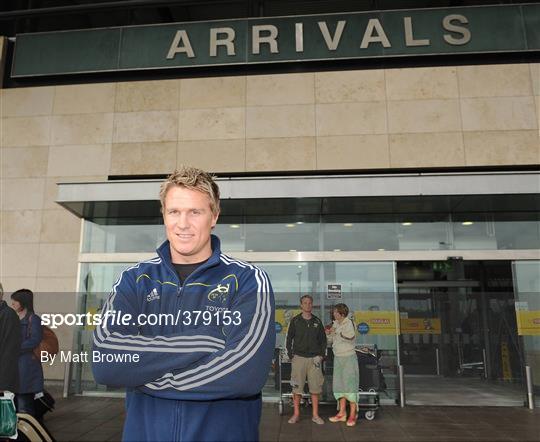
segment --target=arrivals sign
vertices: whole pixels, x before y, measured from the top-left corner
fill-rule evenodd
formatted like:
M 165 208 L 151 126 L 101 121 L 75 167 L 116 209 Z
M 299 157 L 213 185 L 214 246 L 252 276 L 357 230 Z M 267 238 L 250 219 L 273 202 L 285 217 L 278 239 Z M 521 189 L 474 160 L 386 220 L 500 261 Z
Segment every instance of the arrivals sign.
M 262 18 L 136 26 L 26 34 L 17 35 L 11 77 L 25 77 L 85 73 L 180 68 L 202 66 L 237 65 L 324 60 L 374 58 L 384 57 L 503 52 L 540 51 L 540 4 L 528 4 L 451 8 L 442 8 Z

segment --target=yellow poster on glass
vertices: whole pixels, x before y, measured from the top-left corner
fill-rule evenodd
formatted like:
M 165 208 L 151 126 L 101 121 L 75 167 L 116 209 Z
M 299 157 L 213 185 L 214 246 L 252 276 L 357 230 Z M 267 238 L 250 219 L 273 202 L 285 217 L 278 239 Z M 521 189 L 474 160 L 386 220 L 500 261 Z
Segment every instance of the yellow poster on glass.
M 441 334 L 441 323 L 440 318 L 401 318 L 400 320 L 401 334 Z
M 517 310 L 516 313 L 518 332 L 519 335 L 524 336 L 540 336 L 540 310 Z
M 289 323 L 293 317 L 301 313 L 301 310 L 297 308 L 295 309 L 289 309 L 277 308 L 275 314 L 275 320 L 276 334 L 281 334 L 286 335 L 288 330 Z
M 354 318 L 357 331 L 361 334 L 386 335 L 396 335 L 398 332 L 396 321 L 396 311 L 354 311 Z

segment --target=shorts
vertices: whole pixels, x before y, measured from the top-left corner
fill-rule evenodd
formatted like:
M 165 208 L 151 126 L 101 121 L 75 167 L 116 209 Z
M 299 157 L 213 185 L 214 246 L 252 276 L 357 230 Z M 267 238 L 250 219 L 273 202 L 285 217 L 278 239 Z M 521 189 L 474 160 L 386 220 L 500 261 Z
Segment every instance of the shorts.
M 293 394 L 304 394 L 304 386 L 307 377 L 310 394 L 318 394 L 322 393 L 322 387 L 324 380 L 321 364 L 317 367 L 312 358 L 308 358 L 294 355 L 292 361 L 291 384 Z

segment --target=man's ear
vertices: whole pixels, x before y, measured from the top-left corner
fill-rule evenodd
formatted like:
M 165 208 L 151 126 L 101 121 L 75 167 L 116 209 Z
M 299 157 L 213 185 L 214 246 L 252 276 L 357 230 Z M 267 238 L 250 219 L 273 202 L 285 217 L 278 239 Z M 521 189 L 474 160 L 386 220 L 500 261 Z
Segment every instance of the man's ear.
M 212 229 L 215 228 L 216 225 L 219 217 L 220 212 L 219 211 L 216 215 L 215 213 L 212 223 Z

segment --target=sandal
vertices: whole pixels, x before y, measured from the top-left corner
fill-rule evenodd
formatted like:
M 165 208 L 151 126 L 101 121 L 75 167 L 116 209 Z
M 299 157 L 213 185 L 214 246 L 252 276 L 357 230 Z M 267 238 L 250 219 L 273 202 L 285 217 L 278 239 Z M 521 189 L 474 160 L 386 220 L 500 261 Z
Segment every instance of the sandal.
M 334 416 L 329 418 L 329 421 L 334 423 L 339 422 L 344 422 L 347 420 L 346 415 L 347 414 L 337 414 Z
M 300 418 L 298 417 L 300 416 L 295 415 L 291 416 L 288 420 L 289 425 L 290 424 L 294 424 L 298 422 L 299 422 Z
M 321 417 L 317 416 L 313 416 L 311 421 L 319 425 L 323 425 L 324 424 L 324 420 Z
M 350 415 L 346 422 L 346 425 L 349 427 L 355 426 L 357 421 L 357 418 L 356 413 Z

